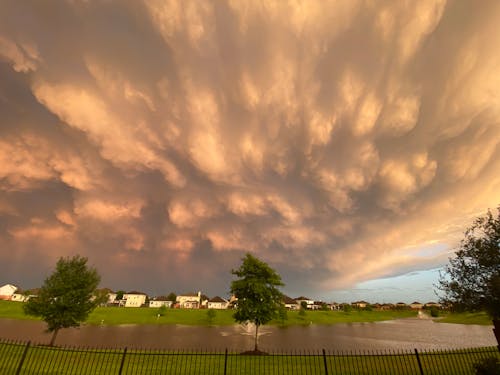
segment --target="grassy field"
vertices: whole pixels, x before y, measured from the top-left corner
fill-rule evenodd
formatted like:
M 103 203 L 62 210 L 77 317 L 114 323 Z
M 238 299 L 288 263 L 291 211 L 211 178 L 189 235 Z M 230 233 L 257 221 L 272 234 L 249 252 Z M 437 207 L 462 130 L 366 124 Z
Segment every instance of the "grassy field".
M 412 352 L 399 352 L 341 353 L 337 352 L 277 353 L 261 356 L 219 352 L 178 352 L 126 350 L 103 350 L 62 348 L 42 346 L 28 346 L 20 344 L 0 342 L 0 374 L 14 374 L 19 367 L 24 351 L 26 355 L 21 367 L 21 374 L 118 374 L 222 374 L 325 374 L 325 367 L 329 373 L 370 374 L 419 374 L 417 356 Z M 500 358 L 497 347 L 464 350 L 420 352 L 419 356 L 424 374 L 473 374 L 473 364 L 479 362 L 481 358 L 491 357 Z
M 98 307 L 91 314 L 86 323 L 93 325 L 148 324 L 172 324 L 205 326 L 212 325 L 222 326 L 234 324 L 231 310 L 217 310 L 213 319 L 209 319 L 206 310 L 167 309 L 166 315 L 158 317 L 158 308 L 136 308 Z M 311 324 L 326 325 L 341 323 L 370 322 L 415 317 L 417 312 L 405 310 L 383 311 L 361 311 L 353 310 L 349 312 L 337 311 L 307 311 L 304 315 L 300 315 L 298 311 L 287 311 L 288 320 L 282 321 L 275 320 L 270 324 L 282 326 L 307 325 Z M 491 325 L 491 319 L 484 313 L 450 313 L 440 317 L 437 321 L 446 323 L 469 324 Z M 37 320 L 38 319 L 25 315 L 22 309 L 23 303 L 6 301 L 0 301 L 0 318 Z
M 451 313 L 441 316 L 443 317 L 436 321 L 444 323 L 467 324 L 488 325 L 493 325 L 491 318 L 484 312 L 479 312 L 475 313 Z
M 207 310 L 167 309 L 165 315 L 158 317 L 158 308 L 136 308 L 98 307 L 91 314 L 86 323 L 94 325 L 147 324 L 166 324 L 199 325 L 203 326 L 212 325 L 231 325 L 235 323 L 232 316 L 233 310 L 217 310 L 213 319 L 208 319 Z M 352 310 L 351 312 L 333 311 L 307 311 L 304 315 L 300 315 L 298 311 L 289 311 L 287 321 L 274 321 L 270 324 L 284 326 L 317 324 L 322 325 L 328 325 L 340 323 L 369 322 L 411 317 L 417 316 L 414 311 L 362 311 Z M 6 301 L 0 301 L 0 318 L 23 319 L 36 319 L 25 315 L 22 309 L 22 303 Z

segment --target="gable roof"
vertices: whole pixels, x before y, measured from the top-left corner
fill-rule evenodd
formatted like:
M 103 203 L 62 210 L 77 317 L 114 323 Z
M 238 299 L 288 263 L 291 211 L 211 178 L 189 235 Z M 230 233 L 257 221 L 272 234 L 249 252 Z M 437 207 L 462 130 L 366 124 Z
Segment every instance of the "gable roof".
M 283 295 L 283 302 L 286 304 L 297 304 L 297 301 L 286 295 Z
M 222 298 L 218 296 L 216 296 L 208 300 L 208 302 L 225 303 L 229 302 L 227 301 Z

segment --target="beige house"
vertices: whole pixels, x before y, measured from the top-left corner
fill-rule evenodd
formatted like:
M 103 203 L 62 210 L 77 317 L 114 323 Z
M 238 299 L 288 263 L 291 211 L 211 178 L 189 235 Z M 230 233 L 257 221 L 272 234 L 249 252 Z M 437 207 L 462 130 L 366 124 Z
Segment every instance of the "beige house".
M 210 309 L 227 309 L 230 302 L 218 296 L 217 296 L 208 300 L 207 304 L 207 308 Z
M 423 308 L 424 305 L 421 303 L 416 301 L 414 302 L 413 302 L 409 305 L 411 309 L 419 310 Z
M 1 287 L 0 288 L 0 300 L 11 300 L 11 299 L 13 295 L 17 290 L 18 288 L 15 286 L 11 284 L 6 284 Z
M 352 304 L 351 305 L 356 308 L 366 308 L 369 304 L 368 302 L 364 301 L 355 301 L 357 302 L 352 302 Z
M 171 307 L 173 302 L 170 300 L 168 300 L 166 296 L 160 296 L 154 298 L 149 301 L 149 307 L 156 308 L 158 308 L 164 306 L 168 308 L 170 308 Z
M 125 301 L 124 306 L 127 307 L 140 307 L 146 303 L 146 301 L 147 295 L 144 293 L 135 291 L 131 291 L 123 295 L 123 300 Z
M 20 302 L 26 302 L 29 298 L 30 297 L 21 293 L 14 293 L 11 298 L 11 301 Z
M 286 309 L 291 310 L 299 310 L 300 308 L 300 303 L 297 302 L 297 301 L 286 295 L 283 295 L 283 302 L 285 306 Z
M 304 296 L 299 296 L 301 297 L 295 298 L 296 303 L 299 305 L 299 309 L 303 301 L 304 303 L 305 301 L 307 308 L 308 309 L 313 309 L 314 301 L 309 298 Z
M 176 302 L 177 306 L 181 308 L 196 309 L 200 308 L 201 304 L 201 293 L 200 291 L 197 293 L 189 293 L 182 295 L 178 295 L 176 298 Z

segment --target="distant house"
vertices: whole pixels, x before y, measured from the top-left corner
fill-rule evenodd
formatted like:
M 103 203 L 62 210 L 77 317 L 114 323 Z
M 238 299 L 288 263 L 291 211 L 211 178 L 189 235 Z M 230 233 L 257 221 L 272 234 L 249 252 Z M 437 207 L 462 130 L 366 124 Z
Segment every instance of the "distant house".
M 11 300 L 11 299 L 13 295 L 17 290 L 18 288 L 15 286 L 11 284 L 6 284 L 1 287 L 0 288 L 0 300 Z
M 424 308 L 429 308 L 433 307 L 440 308 L 442 307 L 442 305 L 436 302 L 427 302 L 426 304 L 425 302 Z
M 351 305 L 356 308 L 362 308 L 360 309 L 366 308 L 369 304 L 368 302 L 364 301 L 355 301 L 357 302 L 352 302 Z
M 10 300 L 12 301 L 19 302 L 26 302 L 29 298 L 29 296 L 22 293 L 14 293 L 11 298 Z
M 393 304 L 387 303 L 385 303 L 380 305 L 379 310 L 385 311 L 394 309 L 395 306 Z
M 294 299 L 286 295 L 283 295 L 283 302 L 285 306 L 286 309 L 291 310 L 299 310 L 300 308 L 300 304 Z
M 218 296 L 216 296 L 208 300 L 207 304 L 207 308 L 210 309 L 227 309 L 229 305 L 229 301 L 226 300 Z
M 424 305 L 422 303 L 415 301 L 413 302 L 409 305 L 411 309 L 419 310 L 422 309 Z
M 399 302 L 395 304 L 396 309 L 406 309 L 410 307 L 406 304 L 407 303 L 402 302 Z
M 295 300 L 298 304 L 300 307 L 303 301 L 304 302 L 306 303 L 306 308 L 309 309 L 313 309 L 314 301 L 309 298 L 304 296 L 300 296 L 300 297 L 295 298 Z
M 200 308 L 201 304 L 201 292 L 197 292 L 199 293 L 187 293 L 183 295 L 178 295 L 176 298 L 176 305 L 181 308 L 193 309 L 197 309 Z
M 140 307 L 146 303 L 146 301 L 147 295 L 144 293 L 136 291 L 130 291 L 132 292 L 125 293 L 123 296 L 123 300 L 125 301 L 124 306 L 127 307 Z
M 164 306 L 168 308 L 170 308 L 172 305 L 174 303 L 165 296 L 159 296 L 154 298 L 149 301 L 149 307 L 158 308 Z

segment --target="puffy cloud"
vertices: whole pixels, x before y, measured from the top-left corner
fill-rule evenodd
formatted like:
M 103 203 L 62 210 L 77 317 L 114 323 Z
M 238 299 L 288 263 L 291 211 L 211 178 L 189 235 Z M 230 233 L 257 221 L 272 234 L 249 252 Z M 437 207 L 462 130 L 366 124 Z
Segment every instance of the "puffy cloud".
M 216 288 L 229 284 L 230 270 L 245 251 L 254 252 L 282 272 L 289 292 L 327 297 L 332 290 L 376 278 L 441 266 L 471 219 L 500 202 L 500 95 L 500 37 L 497 31 L 500 7 L 494 0 L 477 7 L 453 1 L 388 2 L 334 1 L 152 1 L 90 2 L 73 1 L 50 4 L 8 1 L 0 4 L 0 100 L 0 248 L 15 254 L 16 271 L 38 258 L 44 265 L 62 255 L 78 252 L 91 258 L 102 270 L 104 281 L 116 289 L 133 280 L 134 288 L 152 290 L 156 284 L 177 292 L 214 285 L 207 293 L 221 294 Z M 44 275 L 24 271 L 27 288 L 40 281 Z M 431 244 L 440 245 L 435 253 L 418 252 Z M 0 267 L 0 274 L 12 277 L 12 270 Z

